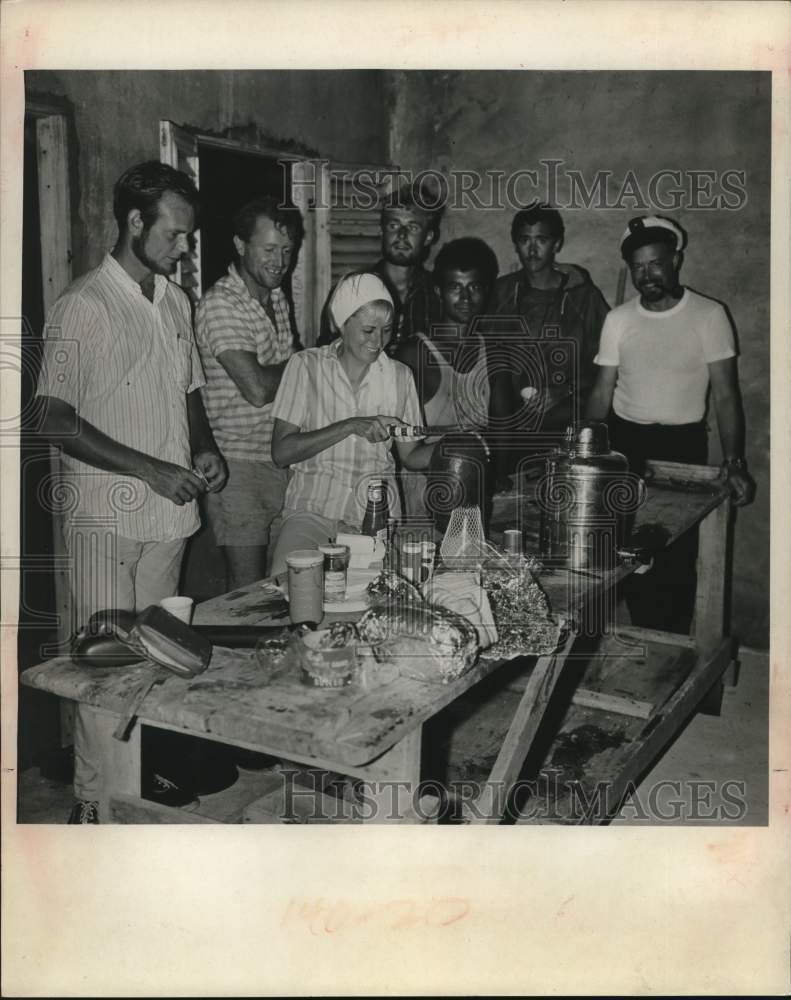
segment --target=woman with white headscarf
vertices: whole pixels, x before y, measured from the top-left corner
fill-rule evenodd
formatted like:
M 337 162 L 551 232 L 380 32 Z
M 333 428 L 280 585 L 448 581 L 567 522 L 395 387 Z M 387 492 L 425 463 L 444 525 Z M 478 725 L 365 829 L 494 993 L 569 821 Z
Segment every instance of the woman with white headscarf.
M 292 356 L 286 367 L 273 406 L 272 458 L 278 466 L 291 466 L 292 474 L 287 490 L 279 535 L 273 551 L 271 571 L 275 574 L 284 571 L 287 552 L 302 548 L 313 548 L 335 537 L 341 524 L 359 528 L 365 510 L 368 482 L 373 479 L 387 480 L 390 511 L 397 516 L 399 503 L 389 425 L 419 425 L 422 421 L 413 375 L 406 366 L 387 357 L 383 350 L 392 333 L 393 300 L 379 277 L 370 273 L 344 275 L 338 284 L 328 307 L 341 336 L 329 346 L 309 349 Z M 434 447 L 414 440 L 396 440 L 400 463 L 407 469 L 426 469 Z

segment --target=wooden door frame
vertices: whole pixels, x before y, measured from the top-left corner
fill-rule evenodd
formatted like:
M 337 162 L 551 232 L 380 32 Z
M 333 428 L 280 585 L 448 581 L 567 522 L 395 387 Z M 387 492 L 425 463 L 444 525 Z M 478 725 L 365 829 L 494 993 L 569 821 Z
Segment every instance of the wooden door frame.
M 69 116 L 67 110 L 34 98 L 25 102 L 25 117 L 35 119 L 39 213 L 39 238 L 41 250 L 42 294 L 45 317 L 56 300 L 72 281 L 72 234 L 71 189 L 69 171 Z M 53 511 L 53 546 L 55 561 L 53 570 L 57 623 L 57 638 L 59 647 L 67 642 L 72 631 L 70 591 L 62 516 Z M 55 480 L 61 475 L 59 451 L 50 448 L 50 471 Z

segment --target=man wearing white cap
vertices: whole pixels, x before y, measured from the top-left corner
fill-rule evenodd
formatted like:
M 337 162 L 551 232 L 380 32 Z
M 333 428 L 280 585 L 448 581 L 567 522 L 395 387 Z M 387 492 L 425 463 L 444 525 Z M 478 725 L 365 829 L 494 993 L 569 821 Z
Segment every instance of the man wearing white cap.
M 385 356 L 384 349 L 392 334 L 393 300 L 381 279 L 373 273 L 348 274 L 338 283 L 330 302 L 330 311 L 341 336 L 333 344 L 306 350 L 292 357 L 287 364 L 273 406 L 272 458 L 276 464 L 292 468 L 283 511 L 281 529 L 273 552 L 271 570 L 275 574 L 285 569 L 285 556 L 294 549 L 313 548 L 335 537 L 341 524 L 359 528 L 366 505 L 366 483 L 372 476 L 394 482 L 395 468 L 389 426 L 421 424 L 420 408 L 412 374 L 406 366 Z M 426 469 L 434 446 L 412 440 L 397 440 L 396 445 L 401 463 L 408 469 Z M 398 513 L 398 494 L 394 484 L 390 490 L 390 510 Z
M 611 445 L 628 456 L 631 469 L 640 475 L 647 459 L 705 463 L 707 459 L 706 399 L 710 386 L 723 452 L 723 472 L 737 507 L 751 502 L 755 487 L 747 472 L 744 454 L 744 422 L 738 383 L 734 333 L 723 305 L 680 285 L 679 278 L 685 234 L 674 221 L 655 215 L 633 218 L 621 239 L 621 251 L 639 296 L 611 311 L 605 320 L 597 356 L 598 375 L 587 406 L 588 419 L 609 421 Z M 634 623 L 688 632 L 691 607 L 686 590 L 694 592 L 694 560 L 684 580 L 669 580 L 668 602 L 658 601 L 654 592 L 645 606 L 646 619 Z M 687 606 L 688 613 L 680 614 L 677 601 Z

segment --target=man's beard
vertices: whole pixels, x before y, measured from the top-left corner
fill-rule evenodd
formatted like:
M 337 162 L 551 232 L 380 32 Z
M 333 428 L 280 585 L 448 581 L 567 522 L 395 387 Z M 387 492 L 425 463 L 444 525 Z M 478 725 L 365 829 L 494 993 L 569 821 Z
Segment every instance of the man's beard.
M 642 297 L 648 301 L 659 301 L 667 296 L 680 299 L 681 291 L 678 283 L 671 285 L 659 281 L 639 285 L 638 289 Z M 650 290 L 646 290 L 645 284 L 649 284 Z
M 418 250 L 412 248 L 406 249 L 398 249 L 391 247 L 386 247 L 383 252 L 383 256 L 388 263 L 399 266 L 412 266 L 416 265 L 420 262 L 423 252 L 422 248 Z
M 144 230 L 140 236 L 134 237 L 131 242 L 131 248 L 133 253 L 141 263 L 153 273 L 162 275 L 168 277 L 175 273 L 177 263 L 175 262 L 168 267 L 154 260 L 146 253 L 145 246 L 147 239 L 148 231 Z

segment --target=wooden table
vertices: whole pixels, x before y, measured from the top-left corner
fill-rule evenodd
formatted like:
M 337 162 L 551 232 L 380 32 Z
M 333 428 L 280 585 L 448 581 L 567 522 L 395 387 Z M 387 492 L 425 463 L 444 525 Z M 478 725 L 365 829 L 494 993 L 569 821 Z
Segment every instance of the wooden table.
M 330 690 L 307 688 L 291 671 L 275 675 L 260 666 L 253 651 L 216 648 L 208 672 L 188 681 L 172 676 L 148 695 L 126 743 L 111 736 L 130 691 L 139 683 L 144 667 L 98 669 L 82 667 L 62 657 L 24 671 L 22 683 L 85 704 L 102 753 L 101 820 L 109 822 L 151 814 L 151 821 L 205 822 L 200 813 L 158 808 L 140 798 L 140 723 L 180 731 L 266 753 L 314 768 L 323 768 L 369 782 L 370 819 L 416 821 L 423 724 L 503 664 L 482 658 L 469 673 L 448 685 L 432 684 L 391 673 L 369 675 L 369 684 Z M 646 678 L 661 658 L 663 676 L 671 678 L 675 664 L 686 675 L 663 703 L 654 705 L 650 716 L 622 738 L 608 760 L 608 778 L 617 788 L 659 751 L 721 677 L 731 661 L 731 644 L 723 635 L 726 536 L 729 504 L 712 468 L 666 465 L 653 467 L 654 479 L 637 523 L 663 523 L 672 540 L 698 522 L 701 526 L 695 637 L 658 635 L 639 630 L 605 636 L 606 668 L 587 687 L 601 695 L 629 658 L 622 641 L 627 638 L 645 651 Z M 622 565 L 603 575 L 576 575 L 558 569 L 540 577 L 557 617 L 573 625 L 556 653 L 534 659 L 489 780 L 467 814 L 470 822 L 500 822 L 506 802 L 505 790 L 516 780 L 538 731 L 576 636 L 591 605 L 633 569 Z M 259 613 L 240 617 L 230 613 L 261 599 L 260 583 L 206 602 L 196 609 L 195 623 L 267 623 Z M 529 531 L 531 501 L 523 496 L 497 497 L 493 521 L 511 524 L 516 516 Z M 574 711 L 607 712 L 571 706 Z M 550 809 L 543 820 L 557 819 Z

